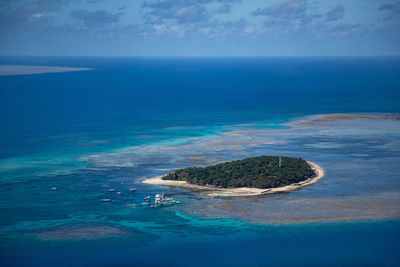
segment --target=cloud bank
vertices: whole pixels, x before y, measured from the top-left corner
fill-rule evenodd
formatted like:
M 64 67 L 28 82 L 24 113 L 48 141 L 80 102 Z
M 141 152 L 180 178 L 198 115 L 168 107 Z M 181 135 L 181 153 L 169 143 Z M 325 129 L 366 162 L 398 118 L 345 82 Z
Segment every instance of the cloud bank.
M 246 1 L 236 0 L 149 0 L 139 1 L 117 0 L 4 0 L 0 10 L 0 38 L 6 50 L 16 43 L 23 48 L 24 42 L 38 43 L 51 41 L 55 43 L 84 41 L 87 47 L 94 43 L 101 41 L 119 46 L 128 42 L 135 46 L 154 45 L 161 40 L 165 44 L 179 43 L 183 47 L 197 47 L 207 40 L 215 46 L 229 45 L 231 49 L 235 48 L 250 51 L 251 47 L 256 47 L 260 52 L 264 43 L 267 50 L 273 42 L 292 51 L 303 49 L 300 45 L 312 44 L 322 51 L 325 45 L 335 42 L 343 46 L 353 44 L 366 45 L 366 40 L 374 41 L 374 48 L 371 44 L 371 50 L 378 50 L 379 46 L 394 49 L 395 44 L 400 38 L 400 1 L 389 2 L 371 1 L 364 5 L 339 1 L 322 2 L 302 0 L 250 0 Z M 299 45 L 295 46 L 296 41 Z

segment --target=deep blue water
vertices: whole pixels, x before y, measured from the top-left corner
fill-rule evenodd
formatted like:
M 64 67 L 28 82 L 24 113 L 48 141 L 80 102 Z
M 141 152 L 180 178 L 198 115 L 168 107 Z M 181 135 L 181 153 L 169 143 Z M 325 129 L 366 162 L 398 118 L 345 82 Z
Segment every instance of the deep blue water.
M 147 240 L 140 239 L 135 236 L 122 238 L 85 241 L 49 242 L 30 240 L 2 251 L 5 266 L 23 265 L 28 266 L 177 266 L 306 266 L 314 265 L 323 266 L 396 266 L 400 259 L 398 253 L 399 221 L 389 221 L 385 222 L 334 224 L 298 226 L 278 226 L 262 228 L 255 226 L 242 232 L 238 232 L 230 226 L 219 225 L 219 232 L 215 232 L 212 228 L 204 230 L 199 234 L 197 229 L 191 229 L 194 233 L 194 237 L 174 235 L 180 239 L 169 239 L 167 243 L 149 236 Z M 165 227 L 164 231 L 172 231 Z M 16 249 L 19 255 L 15 257 Z
M 24 64 L 87 67 L 93 68 L 92 71 L 1 77 L 0 104 L 0 128 L 2 136 L 0 158 L 61 148 L 68 149 L 65 145 L 53 141 L 43 145 L 42 140 L 28 143 L 25 136 L 38 138 L 81 133 L 88 139 L 121 138 L 126 132 L 130 133 L 163 135 L 162 128 L 173 126 L 215 126 L 255 121 L 282 120 L 298 115 L 344 112 L 398 112 L 400 104 L 400 58 L 295 58 L 235 59 L 231 58 L 219 59 L 162 59 L 154 58 L 140 59 L 106 58 L 0 58 L 0 64 Z M 143 138 L 125 137 L 120 142 L 135 144 L 143 143 Z M 197 134 L 179 131 L 178 135 Z
M 371 222 L 355 222 L 281 225 L 277 224 L 262 225 L 229 219 L 208 219 L 185 214 L 180 210 L 171 209 L 152 211 L 139 205 L 144 196 L 159 190 L 138 183 L 138 178 L 160 173 L 153 168 L 169 168 L 177 166 L 169 163 L 173 153 L 158 149 L 148 152 L 152 145 L 172 147 L 189 142 L 200 137 L 208 138 L 231 129 L 232 125 L 263 122 L 266 129 L 284 128 L 280 123 L 306 115 L 330 113 L 396 113 L 400 111 L 400 58 L 173 58 L 0 58 L 0 64 L 12 64 L 82 67 L 93 68 L 88 71 L 0 77 L 0 264 L 7 266 L 76 266 L 183 265 L 237 265 L 242 266 L 289 265 L 399 265 L 400 260 L 397 254 L 400 231 L 398 220 L 379 220 Z M 127 233 L 120 236 L 96 239 L 52 240 L 38 238 L 35 234 L 47 231 L 97 225 L 115 227 Z M 107 152 L 133 150 L 140 164 L 133 166 L 126 163 L 126 159 L 118 155 L 109 159 L 112 164 L 84 160 L 84 156 Z M 343 159 L 331 155 L 327 149 L 298 152 L 333 165 Z M 98 203 L 111 186 L 123 191 L 123 197 L 106 206 Z M 376 136 L 377 141 L 384 136 L 386 142 L 395 140 L 399 130 L 396 125 L 390 136 L 386 131 Z M 389 153 L 379 150 L 379 156 L 397 158 L 400 154 L 392 149 Z M 135 186 L 138 190 L 136 195 L 124 196 L 127 186 Z M 182 193 L 181 198 L 191 205 L 196 197 Z M 392 191 L 399 193 L 398 182 L 392 182 Z M 54 186 L 63 189 L 53 193 L 47 189 Z M 300 135 L 298 144 L 288 148 L 301 149 Z M 398 168 L 392 167 L 389 174 L 395 174 Z M 133 203 L 135 208 L 127 208 L 126 203 Z M 358 154 L 357 147 L 352 147 L 352 153 Z M 199 198 L 197 203 L 210 203 Z

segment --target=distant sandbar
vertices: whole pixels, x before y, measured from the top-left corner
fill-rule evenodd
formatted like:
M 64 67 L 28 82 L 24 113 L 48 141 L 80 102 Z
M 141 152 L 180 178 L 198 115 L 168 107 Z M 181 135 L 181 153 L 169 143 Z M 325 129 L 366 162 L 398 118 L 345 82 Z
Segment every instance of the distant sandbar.
M 64 72 L 83 71 L 92 70 L 89 68 L 65 67 L 49 66 L 43 66 L 21 65 L 0 65 L 0 76 L 24 75 L 40 74 L 45 73 L 57 73 Z

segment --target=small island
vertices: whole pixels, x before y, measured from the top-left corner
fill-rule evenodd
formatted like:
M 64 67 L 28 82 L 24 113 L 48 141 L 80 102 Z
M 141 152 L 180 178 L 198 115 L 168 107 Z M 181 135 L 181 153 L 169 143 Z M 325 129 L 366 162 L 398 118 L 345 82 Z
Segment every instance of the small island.
M 317 164 L 306 161 L 300 158 L 272 156 L 261 156 L 222 163 L 206 167 L 191 167 L 178 170 L 168 174 L 144 180 L 143 183 L 154 184 L 158 184 L 202 190 L 204 195 L 209 196 L 238 196 L 268 194 L 294 190 L 314 183 L 324 175 L 323 171 Z

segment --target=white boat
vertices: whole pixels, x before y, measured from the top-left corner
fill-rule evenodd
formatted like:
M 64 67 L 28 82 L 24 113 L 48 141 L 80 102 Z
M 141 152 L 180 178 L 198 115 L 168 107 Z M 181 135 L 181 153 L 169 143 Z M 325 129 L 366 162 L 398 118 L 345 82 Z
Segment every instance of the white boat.
M 180 204 L 181 202 L 169 197 L 165 197 L 165 194 L 163 193 L 158 193 L 160 194 L 156 194 L 155 199 L 155 205 L 162 206 L 173 206 L 177 204 Z

